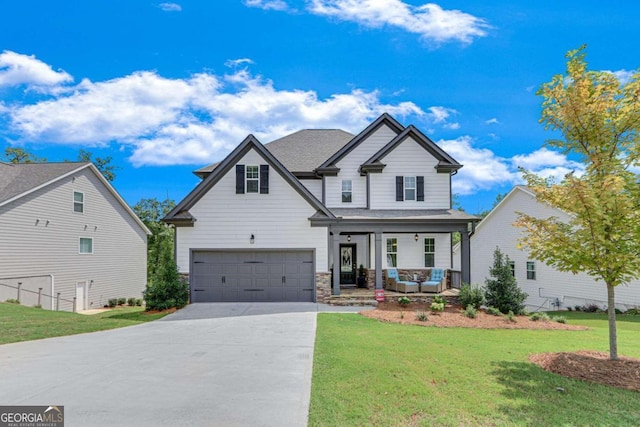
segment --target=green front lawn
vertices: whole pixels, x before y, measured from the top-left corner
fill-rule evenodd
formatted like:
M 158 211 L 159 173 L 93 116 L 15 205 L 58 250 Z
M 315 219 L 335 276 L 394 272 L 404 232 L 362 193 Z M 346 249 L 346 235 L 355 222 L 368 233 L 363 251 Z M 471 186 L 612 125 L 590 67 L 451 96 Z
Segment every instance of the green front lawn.
M 351 314 L 318 314 L 309 426 L 411 426 L 415 425 L 438 426 L 640 426 L 640 393 L 568 379 L 548 372 L 527 361 L 528 354 L 586 349 L 609 352 L 606 316 L 563 312 L 571 324 L 584 324 L 594 329 L 586 331 L 494 330 L 408 326 L 381 322 Z M 640 358 L 640 316 L 619 316 L 618 325 L 619 354 Z
M 123 307 L 92 315 L 85 315 L 67 312 L 59 312 L 34 308 L 8 303 L 0 303 L 0 344 L 76 334 L 111 329 L 133 325 L 158 319 L 166 315 L 165 313 L 155 314 L 147 314 L 142 307 Z

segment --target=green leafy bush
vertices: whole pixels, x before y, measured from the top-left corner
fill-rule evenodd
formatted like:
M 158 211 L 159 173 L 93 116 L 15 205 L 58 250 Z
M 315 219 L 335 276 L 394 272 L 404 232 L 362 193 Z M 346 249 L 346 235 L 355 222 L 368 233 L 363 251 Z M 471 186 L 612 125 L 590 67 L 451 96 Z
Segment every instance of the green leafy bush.
M 554 316 L 550 318 L 552 321 L 564 324 L 568 323 L 567 322 L 567 318 L 564 316 Z
M 489 271 L 491 277 L 485 281 L 485 294 L 487 305 L 495 307 L 504 313 L 510 310 L 517 314 L 524 314 L 524 302 L 528 295 L 518 287 L 516 280 L 511 271 L 509 257 L 502 254 L 498 247 L 494 252 L 494 262 Z
M 189 286 L 181 277 L 174 260 L 167 260 L 159 269 L 143 293 L 146 304 L 146 310 L 164 310 L 175 307 L 180 309 L 187 304 L 189 296 Z
M 15 304 L 20 304 L 20 301 L 17 299 L 8 299 L 4 302 Z
M 118 299 L 116 298 L 112 298 L 108 300 L 108 306 L 112 308 L 117 306 L 118 302 Z
M 406 306 L 410 304 L 411 302 L 411 301 L 408 297 L 404 296 L 402 296 L 398 298 L 398 303 L 402 306 Z
M 640 315 L 640 308 L 636 307 L 634 308 L 629 309 L 623 314 L 628 315 Z
M 582 308 L 584 312 L 593 313 L 599 312 L 600 308 L 597 304 L 589 304 L 587 305 L 586 305 Z
M 574 308 L 575 311 L 578 312 L 583 310 L 583 307 L 580 305 L 575 305 Z
M 473 308 L 477 309 L 481 307 L 485 300 L 484 290 L 480 287 L 476 285 L 463 284 L 460 290 L 459 295 L 459 299 L 463 309 L 471 305 Z
M 447 302 L 445 298 L 444 297 L 440 295 L 437 295 L 433 297 L 432 302 L 437 303 L 444 304 L 442 305 L 446 306 Z
M 502 316 L 502 313 L 497 308 L 493 307 L 488 307 L 487 309 L 487 313 L 496 316 Z
M 434 313 L 440 313 L 444 311 L 445 305 L 444 303 L 433 302 L 432 304 L 431 302 L 430 310 Z
M 463 312 L 463 315 L 469 318 L 476 318 L 477 314 L 477 311 L 475 307 L 471 304 L 468 304 Z
M 125 299 L 127 298 L 118 298 L 117 301 L 118 305 L 125 305 L 127 300 Z
M 515 314 L 512 310 L 508 310 L 510 311 L 505 315 L 505 320 L 509 322 L 516 322 L 516 319 Z
M 528 317 L 533 321 L 549 321 L 551 320 L 548 314 L 544 312 L 534 312 Z
M 127 300 L 127 304 L 130 306 L 135 306 L 136 304 L 136 298 L 128 298 Z
M 419 321 L 425 322 L 428 321 L 428 317 L 426 312 L 424 311 L 419 311 L 417 312 L 416 313 L 416 319 Z
M 142 301 L 144 301 L 140 298 L 137 298 L 135 302 L 135 305 L 138 306 L 142 306 Z

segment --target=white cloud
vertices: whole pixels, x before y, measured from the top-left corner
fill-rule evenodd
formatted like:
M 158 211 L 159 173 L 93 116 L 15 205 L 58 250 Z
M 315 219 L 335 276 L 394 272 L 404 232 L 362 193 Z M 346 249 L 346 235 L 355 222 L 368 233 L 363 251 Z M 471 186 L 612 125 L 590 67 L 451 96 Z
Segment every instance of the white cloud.
M 226 61 L 225 61 L 224 65 L 227 67 L 232 68 L 240 66 L 244 64 L 254 64 L 254 61 L 249 58 L 240 58 L 236 59 L 230 59 Z
M 555 151 L 553 151 L 544 147 L 531 153 L 522 155 L 517 155 L 513 156 L 512 161 L 515 167 L 521 167 L 530 170 L 538 170 L 543 167 L 548 166 L 559 167 L 561 166 L 571 168 L 577 168 L 581 169 L 582 165 L 580 163 L 568 160 L 565 155 Z
M 166 3 L 161 3 L 157 6 L 163 11 L 168 12 L 178 12 L 182 11 L 182 6 L 176 3 L 164 2 Z
M 414 34 L 419 34 L 422 39 L 438 43 L 455 40 L 465 43 L 470 43 L 474 38 L 486 36 L 486 30 L 490 28 L 485 20 L 463 12 L 459 10 L 444 10 L 438 4 L 428 3 L 416 7 L 399 0 L 308 0 L 308 9 L 311 13 L 357 23 L 370 28 L 379 28 L 384 26 L 395 27 Z
M 634 74 L 638 72 L 639 71 L 630 71 L 623 69 L 615 71 L 605 70 L 603 71 L 608 72 L 614 75 L 620 82 L 620 83 L 625 84 L 630 82 Z
M 500 123 L 496 117 L 489 119 L 485 121 L 485 124 L 489 125 L 492 124 L 500 124 Z
M 0 56 L 0 86 L 14 86 L 26 84 L 37 90 L 46 91 L 48 86 L 52 86 L 74 81 L 72 76 L 62 70 L 58 71 L 54 71 L 51 66 L 37 59 L 32 55 L 25 55 L 5 50 Z
M 285 1 L 281 0 L 245 0 L 244 4 L 249 7 L 253 7 L 262 9 L 267 10 L 274 10 L 283 11 L 288 10 L 289 6 Z

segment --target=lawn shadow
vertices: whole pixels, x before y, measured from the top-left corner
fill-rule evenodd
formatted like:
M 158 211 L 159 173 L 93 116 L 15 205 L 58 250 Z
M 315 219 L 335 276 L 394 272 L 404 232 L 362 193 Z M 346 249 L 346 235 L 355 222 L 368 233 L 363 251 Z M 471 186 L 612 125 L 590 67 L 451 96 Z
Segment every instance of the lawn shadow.
M 504 389 L 501 393 L 510 403 L 499 405 L 495 409 L 509 417 L 510 422 L 519 425 L 533 426 L 546 425 L 634 425 L 625 423 L 638 416 L 638 412 L 633 406 L 622 408 L 617 406 L 620 399 L 626 401 L 632 398 L 622 390 L 566 378 L 560 375 L 548 372 L 533 363 L 502 361 L 493 363 L 494 370 L 491 372 Z

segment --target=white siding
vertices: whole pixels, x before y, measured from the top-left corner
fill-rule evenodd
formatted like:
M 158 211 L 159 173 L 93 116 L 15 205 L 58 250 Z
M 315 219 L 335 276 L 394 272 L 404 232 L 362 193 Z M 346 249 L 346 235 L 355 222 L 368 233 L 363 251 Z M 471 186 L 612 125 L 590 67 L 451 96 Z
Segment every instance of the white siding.
M 483 285 L 493 261 L 493 252 L 497 247 L 515 263 L 516 280 L 520 288 L 530 295 L 526 302 L 529 309 L 552 309 L 551 302 L 554 298 L 559 298 L 563 303 L 562 307 L 595 303 L 601 306 L 606 305 L 606 285 L 602 282 L 598 282 L 585 274 L 576 274 L 561 272 L 529 257 L 528 252 L 518 249 L 517 241 L 522 235 L 522 231 L 513 225 L 517 218 L 516 211 L 525 212 L 530 215 L 541 218 L 547 218 L 551 216 L 566 218 L 566 214 L 539 203 L 523 190 L 516 188 L 505 199 L 487 218 L 480 223 L 471 239 L 471 282 Z M 640 306 L 640 281 L 635 280 L 628 285 L 616 287 L 616 300 L 618 305 Z M 536 269 L 536 280 L 526 279 L 526 261 L 535 261 Z
M 451 268 L 451 235 L 448 233 L 434 233 L 432 234 L 419 234 L 419 239 L 416 241 L 413 234 L 383 234 L 382 239 L 382 268 L 385 269 L 389 267 L 387 260 L 386 242 L 388 238 L 396 238 L 398 243 L 397 262 L 397 268 L 414 269 L 422 269 L 426 268 L 424 262 L 424 238 L 435 238 L 435 268 L 442 268 L 447 269 Z M 371 265 L 375 265 L 375 254 L 372 253 Z
M 437 173 L 435 167 L 438 162 L 432 155 L 411 138 L 407 138 L 384 158 L 383 162 L 386 166 L 381 173 L 371 173 L 371 209 L 450 209 L 450 177 L 448 173 Z M 425 190 L 425 200 L 420 202 L 416 201 L 396 201 L 396 191 L 395 182 L 396 176 L 424 176 Z
M 254 250 L 259 249 L 296 248 L 315 249 L 316 263 L 316 271 L 326 272 L 328 264 L 327 257 L 327 230 L 323 227 L 311 227 L 308 219 L 317 211 L 305 200 L 271 167 L 269 174 L 269 194 L 235 194 L 235 169 L 232 169 L 216 183 L 189 211 L 196 219 L 194 227 L 177 227 L 177 263 L 181 272 L 189 273 L 189 249 L 209 249 L 242 248 Z M 237 163 L 249 165 L 266 164 L 264 160 L 255 150 L 251 150 Z M 256 242 L 250 245 L 250 237 L 253 233 Z
M 54 293 L 61 292 L 61 298 L 72 300 L 76 291 L 76 282 L 94 280 L 88 290 L 87 308 L 98 308 L 106 304 L 110 298 L 131 297 L 141 298 L 146 285 L 146 234 L 118 201 L 89 169 L 83 169 L 74 175 L 52 184 L 0 208 L 0 234 L 2 241 L 0 248 L 0 278 L 54 275 Z M 84 213 L 73 213 L 73 191 L 84 192 Z M 93 238 L 93 254 L 79 254 L 79 237 Z M 60 310 L 72 310 L 72 303 L 61 302 Z
M 366 207 L 367 202 L 366 197 L 366 177 L 360 176 L 358 170 L 361 165 L 398 135 L 386 125 L 381 127 L 363 141 L 342 159 L 336 164 L 340 169 L 339 174 L 335 177 L 328 176 L 325 180 L 327 188 L 326 193 L 326 206 L 330 208 L 334 207 L 351 208 L 361 208 Z M 342 203 L 341 198 L 342 180 L 351 180 L 353 194 L 351 203 Z
M 299 181 L 320 201 L 322 201 L 322 180 L 318 179 L 305 179 Z

